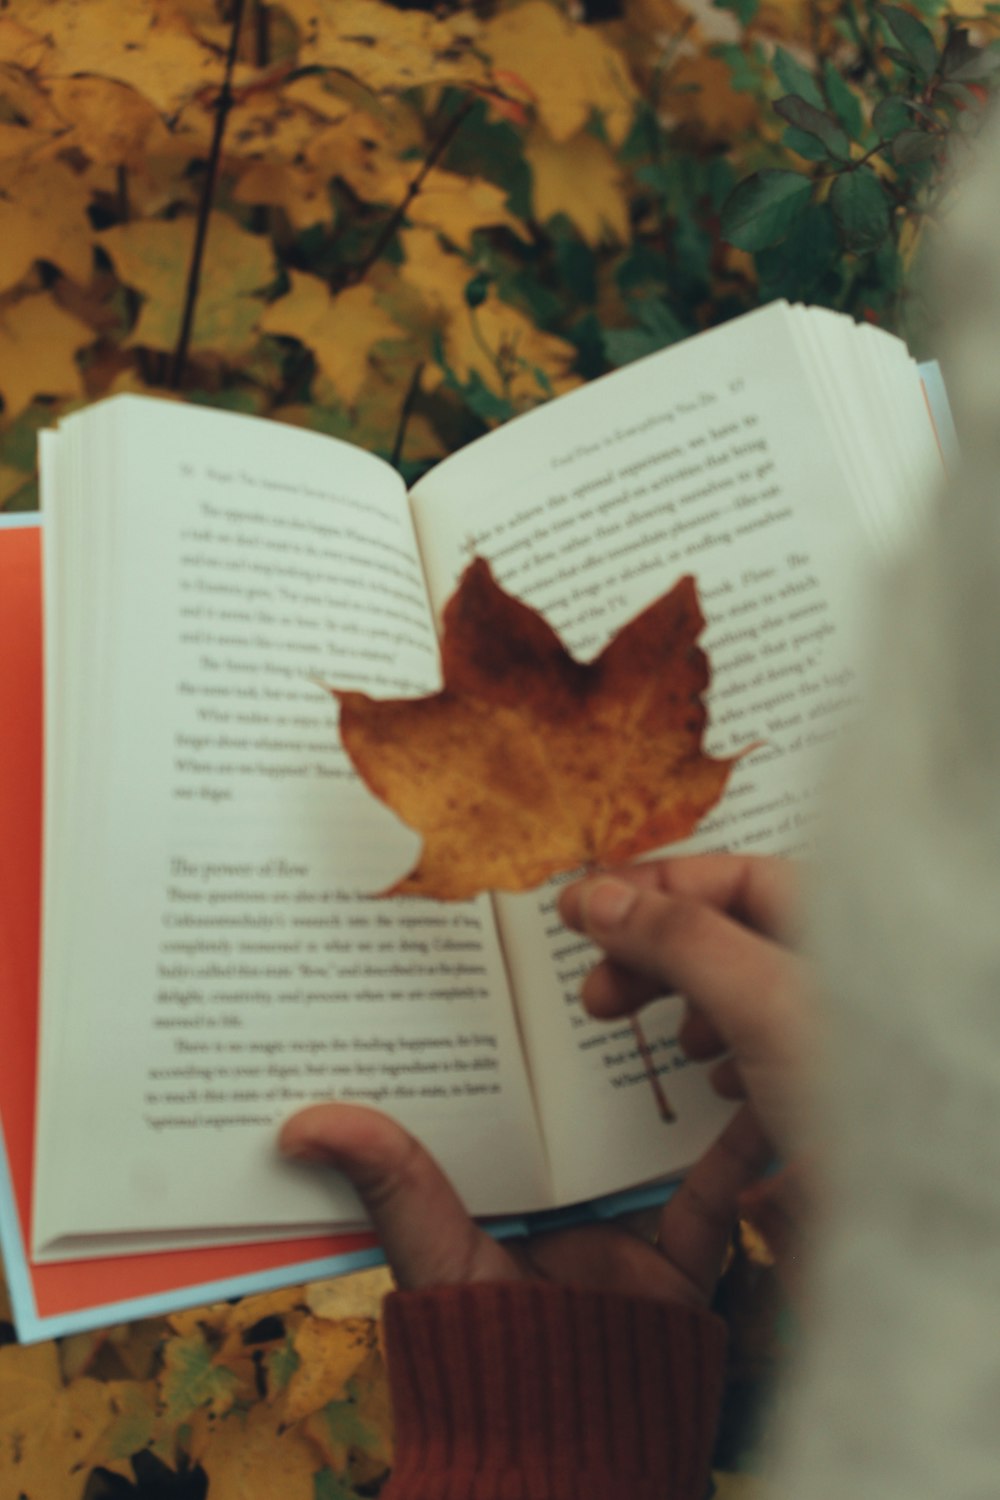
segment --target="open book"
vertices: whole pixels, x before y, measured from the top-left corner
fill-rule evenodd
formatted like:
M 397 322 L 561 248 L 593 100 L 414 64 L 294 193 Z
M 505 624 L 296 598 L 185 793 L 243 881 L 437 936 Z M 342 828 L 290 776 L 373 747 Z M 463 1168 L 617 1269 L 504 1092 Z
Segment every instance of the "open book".
M 857 696 L 859 603 L 870 558 L 895 542 L 941 473 L 940 451 L 917 369 L 898 340 L 832 313 L 776 304 L 643 360 L 517 419 L 440 464 L 408 494 L 390 466 L 334 439 L 243 416 L 125 395 L 71 416 L 40 442 L 45 539 L 45 808 L 42 970 L 32 1254 L 38 1262 L 300 1236 L 360 1223 L 359 1205 L 344 1183 L 276 1158 L 275 1130 L 295 1108 L 328 1097 L 372 1103 L 396 1115 L 439 1156 L 473 1213 L 501 1215 L 550 1209 L 684 1170 L 719 1129 L 727 1111 L 676 1047 L 679 1002 L 665 998 L 646 1013 L 651 1054 L 677 1120 L 659 1119 L 630 1027 L 591 1023 L 577 998 L 593 952 L 557 920 L 554 888 L 456 905 L 370 898 L 414 863 L 417 840 L 358 783 L 337 740 L 334 704 L 310 678 L 391 696 L 428 694 L 439 686 L 434 623 L 472 551 L 488 557 L 501 584 L 544 613 L 582 658 L 687 571 L 698 579 L 713 675 L 707 749 L 719 755 L 761 739 L 765 743 L 736 768 L 723 802 L 684 849 L 793 850 L 806 844 L 823 755 Z

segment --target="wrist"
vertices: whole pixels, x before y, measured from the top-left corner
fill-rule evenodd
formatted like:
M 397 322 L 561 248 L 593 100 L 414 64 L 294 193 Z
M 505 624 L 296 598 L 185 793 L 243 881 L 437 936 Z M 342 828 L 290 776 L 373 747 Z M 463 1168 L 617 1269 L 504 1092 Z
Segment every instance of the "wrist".
M 438 1500 L 452 1494 L 466 1500 L 496 1500 L 515 1492 L 552 1500 L 701 1500 L 706 1486 L 723 1376 L 726 1328 L 711 1314 L 673 1304 L 581 1290 L 543 1282 L 510 1282 L 443 1288 L 421 1293 L 397 1293 L 387 1299 L 384 1318 L 396 1432 L 396 1466 L 384 1500 Z

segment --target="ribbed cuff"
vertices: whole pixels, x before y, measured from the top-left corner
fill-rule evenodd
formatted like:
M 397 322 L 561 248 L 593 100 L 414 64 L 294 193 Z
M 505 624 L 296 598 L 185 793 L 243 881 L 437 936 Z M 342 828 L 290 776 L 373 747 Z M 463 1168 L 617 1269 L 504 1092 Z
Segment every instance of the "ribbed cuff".
M 384 1322 L 394 1414 L 395 1466 L 382 1500 L 704 1500 L 722 1385 L 726 1335 L 724 1323 L 710 1314 L 661 1302 L 585 1291 L 544 1283 L 511 1282 L 396 1293 L 385 1301 Z

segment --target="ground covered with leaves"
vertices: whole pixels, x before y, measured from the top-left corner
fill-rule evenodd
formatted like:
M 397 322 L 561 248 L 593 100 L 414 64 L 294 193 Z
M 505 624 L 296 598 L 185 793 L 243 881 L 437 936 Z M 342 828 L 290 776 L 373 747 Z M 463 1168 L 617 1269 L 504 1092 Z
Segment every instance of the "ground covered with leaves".
M 378 1323 L 380 1300 L 391 1284 L 387 1271 L 376 1270 L 22 1348 L 11 1341 L 0 1347 L 0 1500 L 349 1500 L 377 1496 L 391 1468 L 391 1418 Z M 764 1247 L 747 1229 L 735 1248 L 716 1303 L 732 1329 L 728 1388 L 716 1451 L 717 1500 L 765 1500 L 764 1486 L 753 1476 L 770 1408 L 770 1386 L 792 1335 L 786 1308 Z
M 976 1 L 974 23 L 931 0 L 905 8 L 856 0 L 534 0 L 442 0 L 436 10 L 365 0 L 20 0 L 0 13 L 0 507 L 33 508 L 35 432 L 60 412 L 119 390 L 174 394 L 336 433 L 394 460 L 409 478 L 488 427 L 616 365 L 780 295 L 820 302 L 918 333 L 919 313 L 903 277 L 941 209 L 941 170 L 947 136 L 975 125 L 999 59 L 992 41 L 996 5 Z

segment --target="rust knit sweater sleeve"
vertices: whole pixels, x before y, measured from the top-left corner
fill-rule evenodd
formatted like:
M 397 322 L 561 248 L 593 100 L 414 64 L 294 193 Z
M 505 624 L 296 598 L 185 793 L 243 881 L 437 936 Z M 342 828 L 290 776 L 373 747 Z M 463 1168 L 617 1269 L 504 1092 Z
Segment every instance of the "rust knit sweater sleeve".
M 395 1423 L 395 1465 L 381 1500 L 703 1500 L 708 1487 L 710 1456 L 721 1392 L 726 1335 L 722 1321 L 707 1313 L 656 1301 L 590 1292 L 547 1283 L 511 1282 L 395 1293 L 386 1300 L 384 1322 Z

